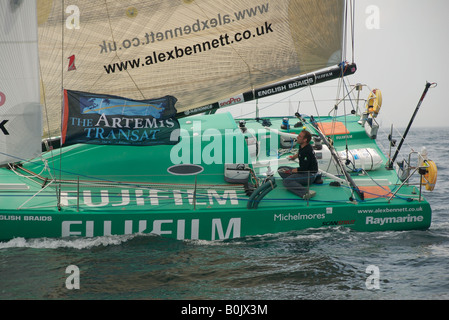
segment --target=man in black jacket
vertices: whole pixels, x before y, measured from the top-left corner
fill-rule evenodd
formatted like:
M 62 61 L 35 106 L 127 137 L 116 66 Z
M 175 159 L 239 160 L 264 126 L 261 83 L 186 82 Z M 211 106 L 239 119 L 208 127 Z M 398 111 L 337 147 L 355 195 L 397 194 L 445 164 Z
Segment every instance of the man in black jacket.
M 291 174 L 283 180 L 284 186 L 290 191 L 305 199 L 309 199 L 315 195 L 314 191 L 307 192 L 307 186 L 312 184 L 314 181 L 318 172 L 318 165 L 315 153 L 310 143 L 312 137 L 309 131 L 303 130 L 297 135 L 297 142 L 300 146 L 297 154 L 289 157 L 288 159 L 293 161 L 294 160 L 299 159 L 299 167 L 284 171 L 284 174 Z

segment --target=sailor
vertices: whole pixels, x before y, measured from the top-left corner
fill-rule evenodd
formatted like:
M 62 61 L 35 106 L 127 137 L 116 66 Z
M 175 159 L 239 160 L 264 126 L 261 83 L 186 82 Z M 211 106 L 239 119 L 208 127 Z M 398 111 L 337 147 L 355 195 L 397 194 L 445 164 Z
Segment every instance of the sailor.
M 314 191 L 308 191 L 307 187 L 311 185 L 316 179 L 318 171 L 318 165 L 314 150 L 310 143 L 312 138 L 311 133 L 306 130 L 302 130 L 298 135 L 296 140 L 299 145 L 299 150 L 297 154 L 287 157 L 291 161 L 299 159 L 299 168 L 287 167 L 282 167 L 279 172 L 284 179 L 283 184 L 288 190 L 304 199 L 309 199 L 315 195 Z

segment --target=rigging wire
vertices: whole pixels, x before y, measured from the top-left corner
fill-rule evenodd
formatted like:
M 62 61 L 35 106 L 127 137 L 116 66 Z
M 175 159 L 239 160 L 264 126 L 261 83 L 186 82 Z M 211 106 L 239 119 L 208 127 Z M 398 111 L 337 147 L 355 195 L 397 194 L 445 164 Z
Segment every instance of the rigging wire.
M 351 39 L 352 59 L 352 63 L 354 63 L 355 59 L 355 0 L 351 0 L 353 1 L 350 1 L 351 9 Z
M 111 31 L 111 37 L 114 44 L 115 40 L 112 26 L 111 21 L 111 19 L 108 7 L 107 0 L 104 0 L 104 3 L 106 11 L 107 19 L 110 31 Z M 136 88 L 137 90 L 141 95 L 143 99 L 147 99 L 146 98 L 143 92 L 142 92 L 132 76 L 131 76 L 130 72 L 126 69 L 125 70 L 126 72 L 129 77 L 129 78 Z M 122 61 L 117 52 L 118 51 L 115 51 L 114 55 L 121 63 Z M 96 84 L 101 78 L 101 74 L 97 79 L 92 85 L 92 86 Z M 114 58 L 112 58 L 111 62 L 112 62 Z
M 65 41 L 64 34 L 64 23 L 61 23 L 61 106 L 63 105 L 64 99 L 64 71 L 63 67 L 64 63 L 64 39 Z M 61 207 L 61 185 L 62 184 L 58 183 L 55 188 L 57 200 L 57 206 L 60 211 Z M 62 148 L 59 148 L 59 180 L 62 181 Z M 65 9 L 64 11 L 65 5 L 65 0 L 62 0 L 61 13 L 61 21 L 64 21 Z M 62 143 L 62 126 L 60 126 L 60 131 L 61 141 Z
M 355 0 L 347 0 L 345 3 L 344 26 L 342 44 L 342 61 L 346 60 L 348 40 L 348 28 L 350 31 L 350 35 L 349 33 L 351 44 L 351 54 L 352 64 L 355 60 Z
M 46 98 L 46 93 L 45 88 L 42 84 L 43 97 L 43 104 L 45 111 L 46 120 L 47 130 L 48 139 L 51 139 L 51 132 L 50 123 L 48 115 L 48 108 Z M 52 161 L 53 171 L 57 171 L 55 169 L 55 160 L 54 162 L 55 157 L 54 152 L 54 148 L 50 148 L 50 153 Z M 48 162 L 46 161 L 42 158 L 42 159 L 45 164 L 45 169 L 46 167 L 49 173 L 52 177 L 53 180 L 54 178 L 50 169 L 48 166 Z M 38 59 L 40 74 L 41 81 L 43 85 L 42 69 L 40 59 Z
M 269 104 L 269 105 L 266 106 L 261 108 L 259 106 L 259 112 L 275 105 L 298 94 L 302 92 L 302 91 L 306 89 L 306 87 L 302 87 L 304 88 L 297 89 L 299 90 L 290 95 L 286 97 Z M 255 112 L 253 111 L 247 113 L 239 115 L 239 118 L 243 118 L 247 116 L 249 116 Z M 259 99 L 257 99 L 257 104 Z

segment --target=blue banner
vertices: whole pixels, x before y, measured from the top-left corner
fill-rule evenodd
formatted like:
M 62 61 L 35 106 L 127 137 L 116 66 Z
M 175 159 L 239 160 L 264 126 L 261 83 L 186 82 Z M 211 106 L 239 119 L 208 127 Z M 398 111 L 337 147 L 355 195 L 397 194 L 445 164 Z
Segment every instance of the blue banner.
M 76 91 L 64 90 L 62 145 L 70 145 L 80 143 L 103 145 L 127 145 L 138 146 L 173 145 L 179 143 L 179 134 L 171 136 L 173 131 L 180 128 L 179 122 L 175 117 L 177 111 L 175 105 L 177 99 L 172 96 L 166 96 L 158 99 L 138 100 L 128 99 L 116 96 L 96 94 Z

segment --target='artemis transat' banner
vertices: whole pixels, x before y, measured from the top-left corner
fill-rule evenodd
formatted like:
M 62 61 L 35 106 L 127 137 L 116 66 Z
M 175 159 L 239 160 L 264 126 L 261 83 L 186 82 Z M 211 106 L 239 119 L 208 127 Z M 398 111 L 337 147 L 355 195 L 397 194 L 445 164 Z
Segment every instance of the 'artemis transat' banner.
M 172 136 L 173 131 L 180 128 L 179 122 L 175 117 L 177 111 L 175 105 L 177 99 L 172 96 L 166 96 L 158 99 L 140 100 L 133 100 L 116 96 L 96 94 L 76 91 L 64 90 L 64 95 L 61 144 L 65 146 L 80 143 L 103 145 L 127 145 L 138 146 L 173 145 L 179 143 L 179 134 Z

